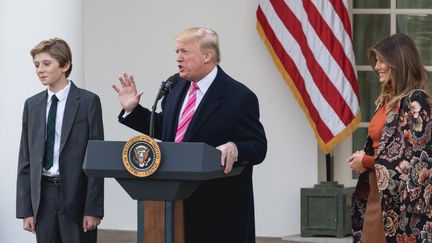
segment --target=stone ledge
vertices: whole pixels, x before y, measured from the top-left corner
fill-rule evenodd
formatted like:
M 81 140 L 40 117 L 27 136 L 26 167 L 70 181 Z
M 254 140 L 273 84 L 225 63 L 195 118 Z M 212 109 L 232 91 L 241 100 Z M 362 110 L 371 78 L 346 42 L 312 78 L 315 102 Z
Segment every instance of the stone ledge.
M 136 243 L 136 231 L 123 230 L 103 229 L 98 229 L 98 243 Z M 256 243 L 292 243 L 282 240 L 281 238 L 271 237 L 257 237 L 256 239 Z
M 342 238 L 328 237 L 301 237 L 298 233 L 297 235 L 293 235 L 284 237 L 282 239 L 291 243 L 338 243 L 350 243 L 352 242 L 352 238 L 351 236 Z

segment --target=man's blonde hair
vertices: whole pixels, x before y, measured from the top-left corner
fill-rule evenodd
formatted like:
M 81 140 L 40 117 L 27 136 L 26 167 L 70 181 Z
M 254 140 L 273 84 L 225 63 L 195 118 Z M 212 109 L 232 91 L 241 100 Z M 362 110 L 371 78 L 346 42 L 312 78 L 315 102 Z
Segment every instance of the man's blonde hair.
M 213 52 L 214 56 L 213 62 L 216 64 L 219 64 L 221 59 L 220 55 L 219 42 L 218 34 L 213 30 L 209 28 L 199 27 L 192 27 L 186 29 L 182 31 L 176 36 L 175 40 L 195 40 L 199 41 L 199 44 L 202 52 Z

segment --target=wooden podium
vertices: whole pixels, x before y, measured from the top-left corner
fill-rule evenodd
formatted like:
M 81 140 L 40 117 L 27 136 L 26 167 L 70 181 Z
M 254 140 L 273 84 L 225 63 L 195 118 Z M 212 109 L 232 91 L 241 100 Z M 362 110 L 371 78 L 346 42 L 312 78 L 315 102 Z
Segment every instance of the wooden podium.
M 158 143 L 161 151 L 161 161 L 158 170 L 153 174 L 144 178 L 136 177 L 128 172 L 125 168 L 122 161 L 122 152 L 125 142 L 115 141 L 102 141 L 90 140 L 88 144 L 83 169 L 88 176 L 92 177 L 115 178 L 123 188 L 137 203 L 137 216 L 138 220 L 137 233 L 137 243 L 184 243 L 183 220 L 183 207 L 182 200 L 190 197 L 203 181 L 230 176 L 240 175 L 243 167 L 236 167 L 228 174 L 224 174 L 220 162 L 220 151 L 204 143 L 184 143 L 162 142 Z

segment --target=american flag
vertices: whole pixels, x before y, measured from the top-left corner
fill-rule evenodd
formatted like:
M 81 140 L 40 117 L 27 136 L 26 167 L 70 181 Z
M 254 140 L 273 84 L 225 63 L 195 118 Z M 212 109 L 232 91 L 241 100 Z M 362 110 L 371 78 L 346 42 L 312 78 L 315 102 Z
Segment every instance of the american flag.
M 329 153 L 336 145 L 352 133 L 358 126 L 360 119 L 359 95 L 349 16 L 348 11 L 348 0 L 260 0 L 257 12 L 257 29 L 268 49 L 274 61 L 307 117 L 313 129 L 320 147 L 325 153 Z

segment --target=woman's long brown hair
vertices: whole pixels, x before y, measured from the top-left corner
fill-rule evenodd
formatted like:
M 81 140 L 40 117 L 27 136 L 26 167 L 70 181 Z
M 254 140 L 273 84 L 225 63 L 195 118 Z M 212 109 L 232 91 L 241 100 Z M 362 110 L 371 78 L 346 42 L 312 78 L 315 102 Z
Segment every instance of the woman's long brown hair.
M 373 46 L 369 50 L 369 60 L 370 64 L 374 70 L 377 61 L 377 57 L 390 67 L 390 77 L 391 83 L 381 84 L 381 91 L 379 96 L 375 102 L 378 107 L 386 103 L 388 103 L 387 109 L 390 110 L 404 97 L 408 95 L 413 91 L 417 89 L 425 90 L 425 86 L 428 79 L 428 73 L 422 64 L 415 44 L 410 37 L 402 33 L 397 33 L 386 38 Z M 388 87 L 391 84 L 391 88 Z

